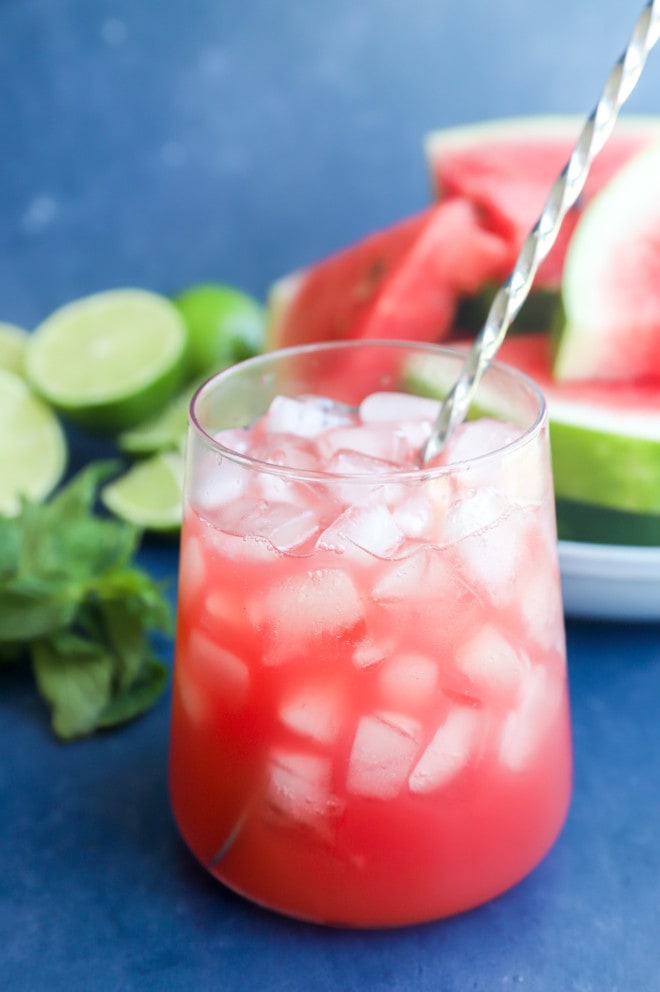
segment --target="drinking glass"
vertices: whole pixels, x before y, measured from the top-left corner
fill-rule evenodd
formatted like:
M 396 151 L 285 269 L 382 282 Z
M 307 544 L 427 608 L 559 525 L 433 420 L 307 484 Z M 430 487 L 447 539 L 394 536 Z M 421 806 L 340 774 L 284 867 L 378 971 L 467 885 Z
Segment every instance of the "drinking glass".
M 440 918 L 480 905 L 523 879 L 547 853 L 561 830 L 571 796 L 572 753 L 563 620 L 546 409 L 538 388 L 520 372 L 494 362 L 482 380 L 468 421 L 457 429 L 440 458 L 420 467 L 415 453 L 422 449 L 440 398 L 457 377 L 464 354 L 435 345 L 341 341 L 272 352 L 227 369 L 203 384 L 192 401 L 187 451 L 170 746 L 170 798 L 180 832 L 195 857 L 221 882 L 254 902 L 295 917 L 336 926 L 389 927 Z

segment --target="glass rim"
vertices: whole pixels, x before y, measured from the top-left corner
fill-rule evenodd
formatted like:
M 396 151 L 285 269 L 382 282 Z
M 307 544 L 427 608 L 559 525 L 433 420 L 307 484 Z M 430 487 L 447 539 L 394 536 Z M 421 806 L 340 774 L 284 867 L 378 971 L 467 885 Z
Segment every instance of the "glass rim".
M 197 413 L 197 408 L 204 395 L 214 389 L 221 380 L 229 378 L 248 367 L 254 367 L 274 359 L 278 360 L 325 350 L 343 350 L 363 348 L 387 348 L 422 352 L 464 360 L 467 350 L 450 345 L 393 339 L 353 339 L 337 341 L 322 341 L 276 349 L 261 353 L 224 368 L 213 374 L 197 387 L 190 401 L 188 409 L 188 423 L 199 439 L 222 457 L 242 466 L 292 480 L 311 482 L 353 482 L 357 484 L 385 485 L 389 483 L 417 481 L 451 475 L 472 465 L 480 465 L 529 444 L 547 422 L 547 406 L 543 392 L 531 377 L 511 364 L 494 359 L 490 361 L 484 375 L 491 369 L 501 373 L 523 385 L 536 398 L 538 409 L 532 423 L 522 429 L 519 436 L 485 453 L 462 460 L 439 465 L 400 469 L 381 473 L 345 473 L 295 468 L 263 460 L 225 445 L 205 429 Z

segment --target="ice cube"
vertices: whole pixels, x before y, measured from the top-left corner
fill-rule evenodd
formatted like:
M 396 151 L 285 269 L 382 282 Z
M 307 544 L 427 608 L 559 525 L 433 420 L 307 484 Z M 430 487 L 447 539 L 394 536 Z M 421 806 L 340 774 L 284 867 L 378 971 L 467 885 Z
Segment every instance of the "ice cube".
M 249 542 L 246 548 L 247 554 L 251 557 L 250 543 L 265 543 L 277 551 L 290 552 L 309 542 L 320 529 L 319 522 L 313 510 L 300 506 L 254 498 L 243 500 L 223 513 L 220 522 L 222 530 L 236 537 L 244 538 Z
M 244 704 L 247 697 L 250 677 L 248 665 L 242 658 L 222 646 L 198 629 L 194 628 L 177 662 L 177 679 L 184 703 L 194 720 L 214 715 L 217 705 L 233 710 L 238 709 Z
M 324 466 L 324 471 L 335 475 L 358 476 L 370 476 L 387 475 L 398 471 L 399 467 L 397 463 L 357 451 L 349 449 L 339 449 L 333 453 Z M 353 483 L 353 488 L 357 491 L 358 485 Z
M 336 816 L 338 811 L 338 801 L 332 790 L 332 766 L 329 758 L 305 752 L 291 751 L 284 748 L 275 748 L 270 755 L 266 799 L 271 815 L 275 814 L 278 819 L 304 825 L 316 825 L 317 821 Z
M 203 588 L 206 574 L 204 555 L 200 540 L 193 536 L 187 536 L 181 545 L 179 565 L 178 594 L 181 605 L 191 606 L 196 602 Z
M 457 541 L 455 551 L 462 563 L 467 581 L 478 586 L 492 603 L 498 607 L 505 606 L 517 599 L 521 592 L 521 577 L 524 573 L 524 565 L 532 538 L 525 513 L 522 509 L 512 510 L 506 512 L 486 525 L 472 531 Z
M 396 706 L 406 710 L 419 708 L 429 701 L 437 688 L 439 672 L 437 663 L 431 658 L 425 655 L 416 653 L 404 653 L 393 655 L 383 662 L 378 671 L 378 685 L 384 705 L 390 707 Z
M 367 668 L 378 664 L 391 655 L 395 645 L 394 638 L 380 638 L 374 637 L 372 633 L 367 633 L 363 639 L 359 642 L 354 651 L 352 657 L 353 663 L 359 668 Z
M 420 729 L 417 723 L 396 713 L 375 713 L 361 718 L 358 723 L 349 760 L 347 783 L 347 790 L 355 795 L 383 799 L 390 799 L 396 797 L 405 783 L 419 746 Z
M 227 505 L 240 499 L 246 491 L 249 476 L 245 467 L 233 461 L 230 457 L 209 451 L 193 463 L 190 490 L 194 495 L 195 506 L 212 520 Z
M 350 506 L 334 520 L 332 524 L 318 538 L 318 547 L 340 553 L 352 552 L 356 548 L 372 556 L 388 558 L 395 552 L 403 540 L 404 536 L 385 503 L 377 498 L 372 498 L 368 502 Z
M 282 643 L 280 654 L 285 657 L 285 642 L 299 650 L 301 644 L 324 635 L 338 635 L 356 626 L 363 617 L 362 606 L 356 586 L 348 573 L 341 569 L 327 568 L 301 571 L 269 585 L 246 601 L 247 614 L 252 624 L 258 628 L 269 627 L 278 633 L 278 638 Z
M 213 546 L 215 554 L 232 563 L 237 561 L 244 560 L 250 562 L 272 562 L 279 553 L 270 543 L 263 539 L 247 535 L 238 536 L 216 528 L 210 540 Z
M 501 762 L 512 771 L 521 771 L 533 758 L 536 750 L 543 740 L 555 716 L 561 697 L 561 683 L 558 679 L 550 677 L 547 670 L 539 664 L 533 667 L 524 687 L 521 701 L 516 709 L 508 713 L 504 720 L 501 733 L 499 754 Z
M 269 433 L 277 432 L 297 435 L 301 437 L 313 438 L 334 427 L 356 421 L 355 412 L 345 405 L 324 397 L 310 395 L 303 397 L 276 396 L 271 402 L 263 428 Z
M 526 629 L 533 641 L 542 649 L 564 653 L 565 649 L 564 621 L 559 569 L 555 554 L 546 558 L 534 556 L 534 567 L 529 568 L 520 592 L 518 603 Z
M 425 538 L 431 541 L 436 527 L 436 509 L 433 503 L 421 492 L 416 492 L 411 495 L 407 494 L 393 507 L 390 503 L 392 515 L 396 524 L 407 537 L 419 539 Z
M 319 459 L 315 448 L 309 440 L 291 434 L 273 433 L 266 436 L 251 446 L 250 453 L 251 457 L 259 461 L 268 463 L 273 465 L 286 467 L 293 470 L 314 471 L 319 468 Z
M 323 461 L 327 461 L 340 450 L 344 450 L 356 452 L 399 465 L 403 463 L 409 466 L 410 449 L 404 434 L 385 426 L 368 427 L 364 426 L 347 426 L 330 430 L 319 437 L 317 443 L 319 453 Z
M 416 464 L 416 456 L 428 439 L 439 408 L 439 402 L 428 398 L 395 392 L 376 392 L 365 398 L 360 406 L 360 415 L 364 424 L 368 426 L 389 425 L 398 440 L 398 448 L 400 460 L 412 464 Z
M 255 474 L 253 481 L 253 491 L 258 498 L 262 498 L 268 502 L 279 503 L 287 503 L 295 506 L 306 507 L 312 507 L 318 503 L 318 496 L 312 487 L 292 476 L 262 471 Z
M 443 550 L 427 545 L 422 545 L 409 556 L 396 560 L 383 569 L 382 577 L 374 584 L 372 592 L 374 601 L 387 604 L 401 601 L 437 598 L 439 602 L 450 594 L 456 585 L 455 568 Z
M 522 433 L 521 428 L 512 424 L 485 417 L 474 421 L 467 421 L 457 427 L 447 444 L 442 457 L 442 463 L 449 464 L 471 460 L 496 451 L 518 439 Z
M 284 503 L 268 503 L 266 511 L 260 511 L 258 516 L 253 517 L 254 531 L 269 542 L 273 547 L 280 551 L 290 552 L 308 543 L 320 530 L 319 522 L 315 513 L 310 509 L 306 509 Z
M 209 629 L 214 630 L 235 622 L 236 617 L 240 609 L 240 602 L 236 595 L 232 594 L 234 590 L 214 588 L 206 597 L 203 603 L 202 621 Z
M 243 454 L 247 452 L 250 442 L 250 428 L 227 428 L 217 432 L 214 436 L 215 441 L 232 451 Z
M 341 507 L 368 503 L 373 500 L 375 488 L 384 492 L 388 487 L 380 481 L 379 477 L 390 476 L 399 470 L 399 466 L 394 463 L 359 452 L 340 449 L 324 464 L 323 470 L 336 477 L 329 484 L 328 488 L 332 496 Z
M 431 425 L 436 418 L 439 408 L 439 402 L 429 398 L 393 391 L 391 392 L 375 392 L 366 397 L 359 406 L 359 413 L 362 421 L 367 424 L 398 423 L 406 421 L 425 421 Z
M 427 793 L 447 785 L 467 766 L 473 755 L 477 754 L 477 746 L 480 739 L 480 727 L 481 717 L 478 710 L 462 706 L 456 706 L 449 711 L 445 720 L 436 732 L 412 771 L 409 780 L 409 789 L 415 793 Z
M 496 488 L 484 486 L 478 489 L 463 493 L 456 498 L 447 511 L 442 528 L 442 537 L 445 543 L 456 543 L 470 535 L 479 534 L 501 519 L 511 509 L 511 505 Z
M 456 666 L 467 677 L 476 696 L 486 702 L 513 703 L 529 669 L 529 659 L 515 648 L 493 625 L 487 624 L 480 629 L 466 642 L 459 647 L 456 657 Z
M 341 727 L 344 707 L 344 700 L 338 684 L 317 681 L 295 686 L 293 690 L 285 695 L 279 710 L 280 721 L 293 732 L 320 744 L 327 745 L 333 743 Z

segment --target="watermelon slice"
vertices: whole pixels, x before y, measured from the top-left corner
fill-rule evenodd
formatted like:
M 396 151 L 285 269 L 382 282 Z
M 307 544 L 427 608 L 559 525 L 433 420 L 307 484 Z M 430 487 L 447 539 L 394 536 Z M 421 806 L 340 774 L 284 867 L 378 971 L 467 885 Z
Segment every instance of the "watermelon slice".
M 462 295 L 475 293 L 485 282 L 505 278 L 509 252 L 505 241 L 482 228 L 476 209 L 466 201 L 454 200 L 430 207 L 386 229 L 373 233 L 354 245 L 275 283 L 270 292 L 267 346 L 273 348 L 325 340 L 353 338 L 407 339 L 425 341 L 439 341 L 449 333 L 458 300 Z
M 656 378 L 660 387 L 660 144 L 656 143 L 629 162 L 588 205 L 577 226 L 567 253 L 562 287 L 564 325 L 559 337 L 553 372 L 558 379 L 630 380 Z
M 455 197 L 466 198 L 478 210 L 484 227 L 504 239 L 510 249 L 509 266 L 513 265 L 524 240 L 541 213 L 553 182 L 567 161 L 585 119 L 575 116 L 540 116 L 531 118 L 511 118 L 455 127 L 433 132 L 426 138 L 425 148 L 435 194 L 440 201 Z M 580 200 L 565 218 L 557 240 L 539 270 L 536 285 L 557 288 L 560 284 L 566 250 L 581 211 L 589 200 L 636 154 L 660 137 L 660 117 L 638 116 L 621 119 L 608 142 L 593 162 Z
M 564 515 L 583 540 L 592 537 L 586 524 L 597 508 L 613 510 L 623 514 L 617 525 L 625 529 L 628 543 L 660 543 L 660 382 L 605 384 L 593 381 L 559 383 L 551 374 L 551 342 L 543 335 L 520 335 L 504 341 L 497 358 L 530 375 L 542 389 L 548 406 L 555 493 Z M 609 544 L 623 539 L 610 529 Z M 618 519 L 606 515 L 611 529 Z M 595 523 L 602 524 L 604 518 L 596 516 Z

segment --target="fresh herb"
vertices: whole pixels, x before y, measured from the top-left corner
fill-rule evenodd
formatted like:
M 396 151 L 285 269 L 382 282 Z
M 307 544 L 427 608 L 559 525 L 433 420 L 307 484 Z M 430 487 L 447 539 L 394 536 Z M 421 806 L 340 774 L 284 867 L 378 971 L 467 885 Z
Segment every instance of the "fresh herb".
M 67 740 L 91 734 L 96 730 L 124 723 L 149 709 L 160 698 L 167 681 L 167 668 L 154 651 L 154 635 L 172 633 L 172 609 L 163 587 L 135 564 L 134 558 L 141 535 L 139 529 L 126 522 L 94 512 L 99 487 L 115 470 L 114 463 L 102 462 L 90 464 L 44 505 L 25 501 L 17 517 L 0 517 L 0 663 L 30 662 L 38 690 L 50 707 L 53 733 Z

